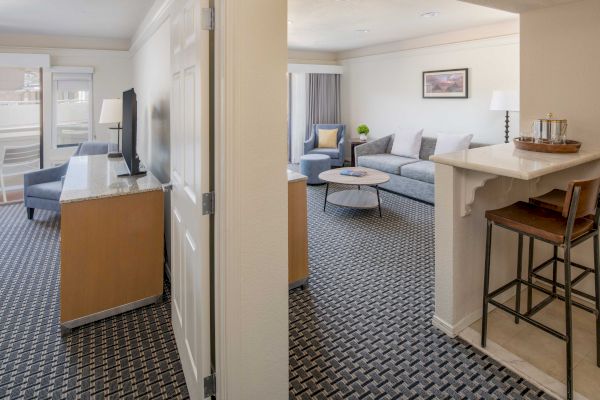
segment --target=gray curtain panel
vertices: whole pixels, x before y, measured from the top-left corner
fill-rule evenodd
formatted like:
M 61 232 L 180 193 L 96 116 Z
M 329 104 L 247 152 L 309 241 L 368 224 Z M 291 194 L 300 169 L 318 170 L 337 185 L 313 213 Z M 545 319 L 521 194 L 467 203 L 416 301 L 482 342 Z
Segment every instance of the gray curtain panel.
M 340 123 L 341 117 L 340 96 L 340 87 L 341 75 L 337 74 L 331 74 L 309 73 L 307 76 L 307 103 L 306 116 L 307 120 L 306 135 L 307 140 L 311 133 L 312 124 L 317 124 Z

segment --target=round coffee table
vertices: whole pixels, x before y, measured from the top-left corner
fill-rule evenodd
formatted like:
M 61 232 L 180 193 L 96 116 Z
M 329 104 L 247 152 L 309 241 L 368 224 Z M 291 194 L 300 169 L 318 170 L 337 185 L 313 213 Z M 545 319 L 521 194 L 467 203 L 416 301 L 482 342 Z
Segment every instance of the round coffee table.
M 319 174 L 319 178 L 327 183 L 324 205 L 324 212 L 328 202 L 340 206 L 350 208 L 365 209 L 378 208 L 380 217 L 382 216 L 381 209 L 381 202 L 378 185 L 385 183 L 390 179 L 389 175 L 380 171 L 368 168 L 360 167 L 353 167 L 349 168 L 342 168 L 325 171 Z M 329 183 L 357 186 L 357 189 L 349 189 L 329 194 Z M 341 174 L 341 170 L 365 171 L 367 174 L 361 177 L 350 176 Z M 360 190 L 361 186 L 372 186 L 376 189 L 376 193 L 365 190 Z

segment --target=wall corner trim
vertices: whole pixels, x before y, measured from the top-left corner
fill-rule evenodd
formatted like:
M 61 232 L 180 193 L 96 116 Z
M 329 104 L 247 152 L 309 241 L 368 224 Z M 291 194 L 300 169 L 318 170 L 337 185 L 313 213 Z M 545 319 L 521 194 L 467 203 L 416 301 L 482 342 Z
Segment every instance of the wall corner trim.
M 132 38 L 129 52 L 132 54 L 136 53 L 145 43 L 160 27 L 168 18 L 170 16 L 171 10 L 174 0 L 160 0 L 155 3 L 144 18 Z

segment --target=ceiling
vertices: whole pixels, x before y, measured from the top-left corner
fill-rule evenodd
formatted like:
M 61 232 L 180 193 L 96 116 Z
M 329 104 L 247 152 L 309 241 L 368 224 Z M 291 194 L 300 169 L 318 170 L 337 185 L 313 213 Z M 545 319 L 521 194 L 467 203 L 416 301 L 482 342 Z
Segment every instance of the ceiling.
M 130 39 L 155 0 L 0 0 L 0 34 L 15 34 L 69 36 L 109 39 Z
M 564 4 L 580 0 L 460 0 L 467 2 L 492 7 L 503 10 L 520 13 L 529 11 L 540 8 L 549 7 L 561 4 Z
M 288 0 L 288 48 L 295 50 L 310 50 L 335 52 L 354 49 L 372 45 L 391 42 L 480 26 L 517 20 L 517 14 L 454 0 Z M 426 18 L 420 15 L 430 12 L 438 12 L 438 16 Z

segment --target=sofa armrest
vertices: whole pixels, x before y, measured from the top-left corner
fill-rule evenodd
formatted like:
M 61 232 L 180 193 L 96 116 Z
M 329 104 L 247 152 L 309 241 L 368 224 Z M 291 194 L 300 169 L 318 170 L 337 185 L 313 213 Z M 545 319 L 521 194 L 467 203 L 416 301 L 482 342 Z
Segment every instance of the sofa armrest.
M 302 154 L 309 154 L 307 153 L 315 148 L 315 136 L 316 135 L 312 134 L 311 135 L 304 143 L 304 153 Z
M 358 158 L 361 156 L 378 154 L 382 154 L 386 153 L 389 143 L 393 135 L 388 135 L 388 136 L 363 144 L 356 146 L 354 150 L 355 154 L 355 165 L 358 165 Z
M 47 182 L 60 181 L 62 177 L 66 174 L 68 166 L 68 162 L 56 167 L 31 172 L 24 174 L 24 187 L 25 195 L 27 195 L 27 189 L 29 186 Z
M 339 159 L 343 162 L 345 161 L 344 157 L 345 151 L 345 137 L 343 136 L 342 135 L 341 139 L 338 144 Z

